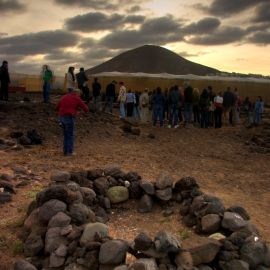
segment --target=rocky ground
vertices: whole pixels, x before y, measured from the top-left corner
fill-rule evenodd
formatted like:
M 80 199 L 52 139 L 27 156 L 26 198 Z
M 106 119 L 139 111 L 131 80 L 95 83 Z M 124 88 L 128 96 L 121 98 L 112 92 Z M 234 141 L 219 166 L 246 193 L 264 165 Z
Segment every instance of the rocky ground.
M 91 113 L 87 115 L 81 114 L 77 117 L 76 130 L 76 156 L 66 157 L 62 156 L 62 138 L 55 111 L 55 104 L 42 104 L 34 101 L 35 97 L 29 97 L 33 101 L 22 103 L 18 101 L 0 105 L 0 142 L 1 150 L 0 159 L 2 185 L 11 191 L 11 202 L 0 205 L 1 211 L 0 218 L 0 259 L 1 269 L 9 269 L 14 256 L 20 256 L 22 245 L 19 239 L 20 228 L 25 218 L 28 205 L 35 197 L 36 193 L 46 186 L 50 180 L 51 171 L 55 169 L 68 170 L 81 170 L 93 168 L 103 168 L 107 165 L 118 164 L 125 171 L 137 171 L 146 180 L 154 182 L 161 169 L 167 171 L 177 180 L 184 176 L 192 176 L 196 178 L 203 191 L 221 198 L 227 206 L 237 203 L 244 206 L 251 216 L 251 220 L 258 228 L 265 240 L 270 241 L 269 234 L 269 221 L 270 215 L 268 209 L 270 201 L 269 164 L 269 152 L 261 149 L 267 149 L 269 132 L 268 126 L 247 129 L 240 125 L 235 127 L 225 127 L 220 130 L 191 128 L 168 129 L 152 128 L 148 125 L 140 126 L 140 136 L 125 132 L 119 127 L 123 125 L 116 117 L 105 114 L 99 115 Z M 112 236 L 128 239 L 134 239 L 138 232 L 145 231 L 151 236 L 156 235 L 157 231 L 164 228 L 186 239 L 193 239 L 193 233 L 180 223 L 176 216 L 164 217 L 158 209 L 148 215 L 136 213 L 131 202 L 114 210 L 109 225 Z M 42 145 L 31 145 L 21 146 L 16 144 L 17 139 L 10 137 L 11 132 L 21 132 L 25 134 L 31 129 L 36 129 L 43 139 Z

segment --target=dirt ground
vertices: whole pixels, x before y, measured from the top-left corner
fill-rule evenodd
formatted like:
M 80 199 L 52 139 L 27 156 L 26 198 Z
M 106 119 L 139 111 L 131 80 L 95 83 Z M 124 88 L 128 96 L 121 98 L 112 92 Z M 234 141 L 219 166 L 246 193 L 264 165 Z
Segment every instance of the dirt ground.
M 20 130 L 24 131 L 34 128 L 41 133 L 44 139 L 43 145 L 29 147 L 20 151 L 0 150 L 0 173 L 11 173 L 14 166 L 27 169 L 30 174 L 30 184 L 17 189 L 12 201 L 0 206 L 0 261 L 1 269 L 9 269 L 13 258 L 21 254 L 21 244 L 18 237 L 21 225 L 26 214 L 27 207 L 38 191 L 49 183 L 51 169 L 76 170 L 94 168 L 103 168 L 107 165 L 115 164 L 120 166 L 125 171 L 137 171 L 145 180 L 154 181 L 158 173 L 162 170 L 168 171 L 176 180 L 184 176 L 192 176 L 196 178 L 202 190 L 206 193 L 212 194 L 221 198 L 227 206 L 239 204 L 245 207 L 250 214 L 253 222 L 258 228 L 262 236 L 266 241 L 270 242 L 269 208 L 270 202 L 270 160 L 269 155 L 250 151 L 250 147 L 246 142 L 253 134 L 259 131 L 260 127 L 247 130 L 242 124 L 235 127 L 227 127 L 217 130 L 213 129 L 185 128 L 174 129 L 162 128 L 153 128 L 149 125 L 140 126 L 141 136 L 125 135 L 119 127 L 121 123 L 117 118 L 106 115 L 101 116 L 91 113 L 87 115 L 81 114 L 77 117 L 76 126 L 76 156 L 66 157 L 62 155 L 62 135 L 54 109 L 56 104 L 42 104 L 38 102 L 23 103 L 17 102 L 11 102 L 7 104 L 0 103 L 0 138 L 8 138 L 11 131 Z M 162 228 L 171 231 L 187 241 L 193 237 L 193 233 L 182 225 L 179 214 L 165 218 L 157 208 L 151 215 L 137 213 L 134 204 L 130 203 L 121 210 L 114 209 L 109 225 L 112 236 L 132 240 L 139 231 L 145 231 L 153 236 Z M 149 133 L 153 134 L 156 138 L 148 138 Z M 18 179 L 11 182 L 16 185 Z

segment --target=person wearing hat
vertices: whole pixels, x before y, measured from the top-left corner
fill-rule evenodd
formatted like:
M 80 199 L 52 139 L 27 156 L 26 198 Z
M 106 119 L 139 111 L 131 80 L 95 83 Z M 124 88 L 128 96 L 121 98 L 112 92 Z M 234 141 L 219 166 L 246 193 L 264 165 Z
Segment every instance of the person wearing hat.
M 89 112 L 89 109 L 82 100 L 79 95 L 80 95 L 80 90 L 78 89 L 73 89 L 73 90 L 63 96 L 60 100 L 56 108 L 59 116 L 60 123 L 63 129 L 64 142 L 63 149 L 64 155 L 71 155 L 73 154 L 74 142 L 74 119 L 77 114 L 78 109 L 80 108 L 85 112 Z

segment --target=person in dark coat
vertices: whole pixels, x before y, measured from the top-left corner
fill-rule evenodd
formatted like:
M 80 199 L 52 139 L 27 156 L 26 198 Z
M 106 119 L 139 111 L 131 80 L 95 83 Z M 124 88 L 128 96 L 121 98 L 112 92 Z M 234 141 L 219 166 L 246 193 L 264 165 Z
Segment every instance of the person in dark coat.
M 7 61 L 3 61 L 2 66 L 0 68 L 0 80 L 1 84 L 0 93 L 0 100 L 3 100 L 8 101 L 8 90 L 10 82 L 10 78 L 8 68 L 8 63 Z
M 169 97 L 168 99 L 169 109 L 170 115 L 168 128 L 175 127 L 173 128 L 177 128 L 179 127 L 178 122 L 178 115 L 180 103 L 180 96 L 178 88 L 178 86 L 176 85 L 170 89 Z
M 208 128 L 209 126 L 209 110 L 210 100 L 209 95 L 206 89 L 204 89 L 200 97 L 199 101 L 199 105 L 201 113 L 201 128 Z
M 156 127 L 157 120 L 159 120 L 160 124 L 160 127 L 163 127 L 163 115 L 164 105 L 165 101 L 164 96 L 161 91 L 161 89 L 162 88 L 158 87 L 155 94 L 154 94 L 152 99 L 153 109 L 153 127 Z
M 116 83 L 117 82 L 113 81 L 111 83 L 107 85 L 106 90 L 106 96 L 105 105 L 103 110 L 105 111 L 108 106 L 109 108 L 109 112 L 112 113 L 113 111 L 113 104 L 115 100 L 116 92 L 116 86 L 115 88 Z
M 224 119 L 224 123 L 225 125 L 232 124 L 232 108 L 235 100 L 235 96 L 234 95 L 231 91 L 230 87 L 228 87 L 226 91 L 223 94 L 223 107 Z
M 100 111 L 101 94 L 101 85 L 98 81 L 98 78 L 94 78 L 94 82 L 92 83 L 93 97 L 94 104 L 95 108 L 95 110 Z
M 78 73 L 76 77 L 77 77 L 78 88 L 82 91 L 82 99 L 87 103 L 89 103 L 90 98 L 89 93 L 89 89 L 87 83 L 88 79 L 86 75 L 83 66 L 81 69 L 80 67 L 80 72 Z
M 185 123 L 187 127 L 188 123 L 191 123 L 192 118 L 193 106 L 193 88 L 191 87 L 189 82 L 185 82 L 184 85 L 184 109 Z

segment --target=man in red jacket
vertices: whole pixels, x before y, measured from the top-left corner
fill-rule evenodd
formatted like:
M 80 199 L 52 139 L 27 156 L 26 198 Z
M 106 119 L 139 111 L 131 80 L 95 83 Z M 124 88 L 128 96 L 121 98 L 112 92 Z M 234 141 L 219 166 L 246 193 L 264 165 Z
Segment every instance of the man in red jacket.
M 57 111 L 59 116 L 60 122 L 63 128 L 64 141 L 64 145 L 63 149 L 64 151 L 64 155 L 72 155 L 73 151 L 74 141 L 74 119 L 76 115 L 79 108 L 84 109 L 82 110 L 89 113 L 89 109 L 84 103 L 79 96 L 79 90 L 75 89 L 69 93 L 65 94 L 60 100 L 57 106 Z

